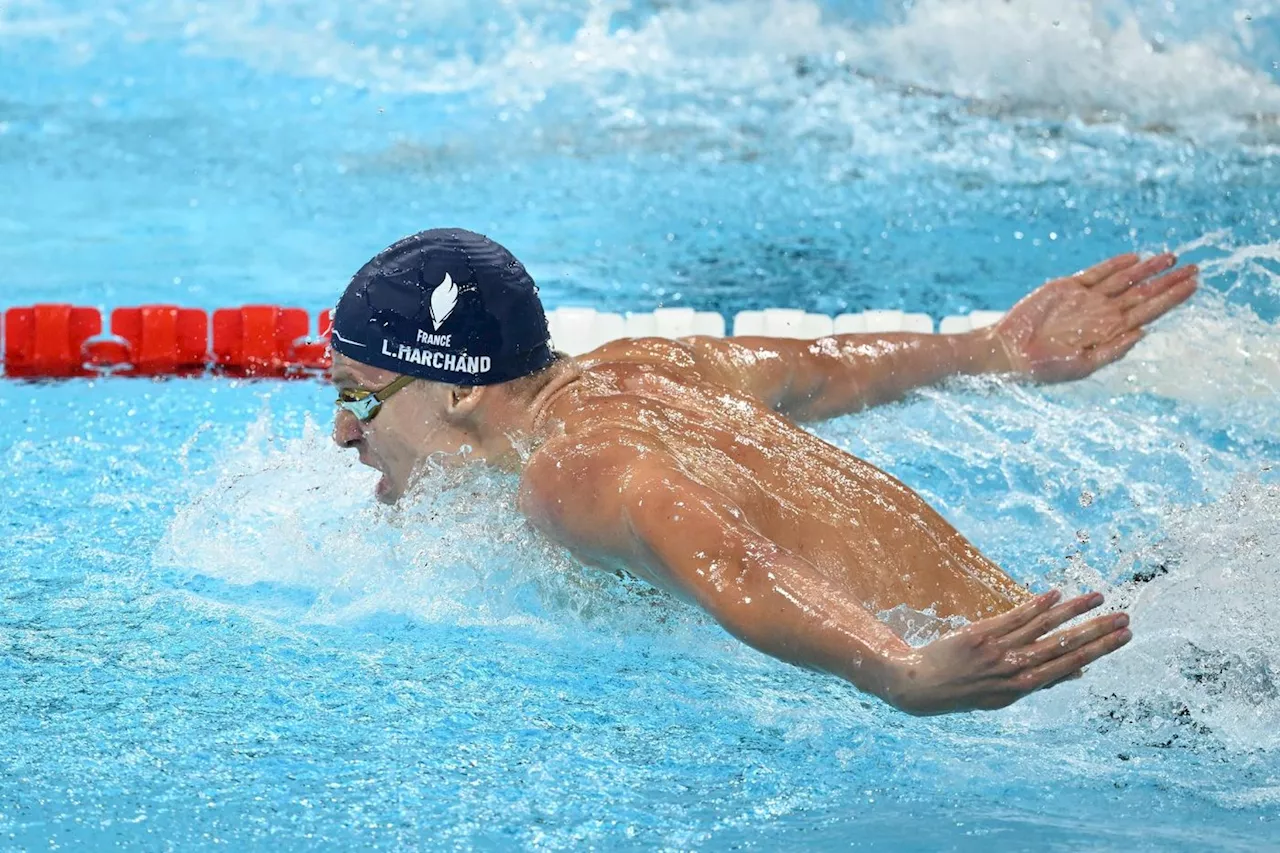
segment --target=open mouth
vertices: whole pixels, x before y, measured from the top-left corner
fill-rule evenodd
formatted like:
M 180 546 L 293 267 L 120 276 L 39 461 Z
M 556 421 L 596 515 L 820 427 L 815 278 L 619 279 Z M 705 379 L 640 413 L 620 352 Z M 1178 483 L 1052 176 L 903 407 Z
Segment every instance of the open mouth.
M 375 495 L 381 502 L 389 502 L 393 486 L 386 472 L 367 453 L 367 447 L 361 443 L 357 448 L 359 462 L 363 465 L 381 473 L 382 475 L 375 485 Z

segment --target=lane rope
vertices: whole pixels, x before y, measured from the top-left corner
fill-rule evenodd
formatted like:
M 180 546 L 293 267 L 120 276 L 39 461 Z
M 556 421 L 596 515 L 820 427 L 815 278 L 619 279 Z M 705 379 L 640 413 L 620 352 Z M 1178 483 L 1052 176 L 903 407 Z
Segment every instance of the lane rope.
M 313 317 L 305 309 L 272 305 L 249 305 L 212 311 L 168 305 L 122 307 L 111 310 L 104 324 L 104 309 L 60 303 L 45 303 L 4 310 L 2 328 L 3 376 L 17 379 L 69 378 L 104 375 L 157 377 L 214 374 L 275 378 L 315 375 L 330 367 L 327 339 L 331 325 L 329 309 Z M 811 339 L 838 334 L 870 334 L 899 332 L 956 334 L 991 325 L 1003 317 L 1003 312 L 983 311 L 943 318 L 937 326 L 929 315 L 892 310 L 875 310 L 831 316 L 784 308 L 742 311 L 732 317 L 732 334 Z M 563 307 L 546 312 L 555 347 L 576 356 L 610 341 L 633 337 L 725 336 L 728 327 L 722 314 L 686 308 L 661 308 L 654 311 L 622 314 L 577 307 Z

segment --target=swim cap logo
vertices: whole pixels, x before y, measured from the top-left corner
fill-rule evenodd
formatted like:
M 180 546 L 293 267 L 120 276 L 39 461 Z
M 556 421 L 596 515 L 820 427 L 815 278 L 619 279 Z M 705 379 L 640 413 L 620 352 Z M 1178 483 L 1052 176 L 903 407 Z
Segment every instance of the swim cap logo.
M 458 300 L 459 290 L 452 280 L 451 275 L 447 272 L 442 282 L 433 292 L 431 297 L 429 311 L 435 330 L 439 330 L 441 326 L 454 311 Z

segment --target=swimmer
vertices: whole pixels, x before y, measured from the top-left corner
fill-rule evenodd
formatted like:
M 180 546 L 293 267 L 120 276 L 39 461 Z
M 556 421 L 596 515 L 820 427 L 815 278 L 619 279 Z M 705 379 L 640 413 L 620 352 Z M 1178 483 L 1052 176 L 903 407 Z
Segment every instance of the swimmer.
M 553 350 L 536 286 L 522 265 L 499 244 L 465 230 L 433 230 L 398 241 L 359 270 L 338 302 L 331 339 L 339 406 L 333 438 L 381 473 L 376 497 L 393 504 L 413 486 L 427 457 L 484 464 L 520 474 L 519 507 L 532 525 L 588 565 L 631 574 L 702 608 L 739 640 L 786 662 L 838 676 L 902 711 L 919 715 L 999 708 L 1064 680 L 1130 641 L 1127 615 L 1109 614 L 1063 629 L 1062 625 L 1102 604 L 1100 593 L 1063 600 L 1057 591 L 1031 596 L 898 479 L 816 437 L 798 425 L 897 400 L 913 389 L 961 375 L 998 374 L 1040 383 L 1077 380 L 1121 358 L 1141 339 L 1144 327 L 1192 296 L 1198 272 L 1166 253 L 1143 261 L 1129 253 L 1043 286 L 1021 301 L 994 327 L 959 335 L 895 334 L 840 335 L 809 341 L 754 337 L 619 340 L 576 359 Z M 911 648 L 874 614 L 901 605 L 970 623 L 921 648 Z

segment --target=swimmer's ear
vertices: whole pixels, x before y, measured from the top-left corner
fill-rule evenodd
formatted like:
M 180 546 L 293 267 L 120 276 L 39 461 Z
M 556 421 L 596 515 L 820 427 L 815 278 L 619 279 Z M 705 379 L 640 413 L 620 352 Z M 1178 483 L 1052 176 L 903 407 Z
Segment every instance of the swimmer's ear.
M 449 416 L 464 418 L 470 416 L 474 411 L 479 403 L 484 391 L 484 387 L 479 387 L 455 385 L 449 387 L 447 403 Z

